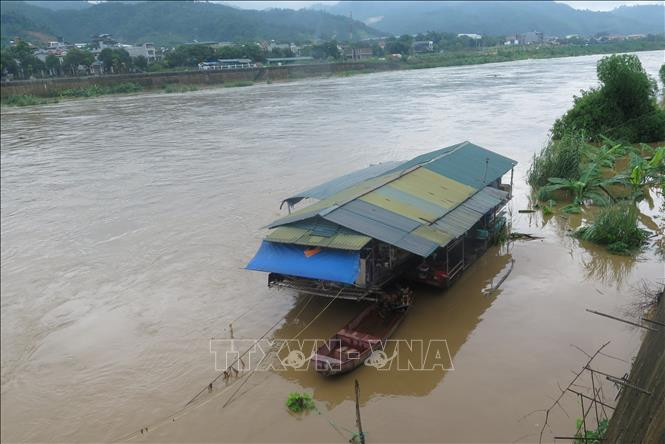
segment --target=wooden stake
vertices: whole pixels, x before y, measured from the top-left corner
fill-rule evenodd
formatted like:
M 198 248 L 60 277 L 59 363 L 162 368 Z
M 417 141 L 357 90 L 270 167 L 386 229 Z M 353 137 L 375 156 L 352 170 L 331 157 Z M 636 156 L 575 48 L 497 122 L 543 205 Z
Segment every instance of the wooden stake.
M 356 412 L 356 421 L 359 435 L 360 444 L 365 444 L 365 439 L 364 434 L 362 428 L 360 412 L 359 397 L 359 384 L 357 378 L 355 381 L 355 390 Z

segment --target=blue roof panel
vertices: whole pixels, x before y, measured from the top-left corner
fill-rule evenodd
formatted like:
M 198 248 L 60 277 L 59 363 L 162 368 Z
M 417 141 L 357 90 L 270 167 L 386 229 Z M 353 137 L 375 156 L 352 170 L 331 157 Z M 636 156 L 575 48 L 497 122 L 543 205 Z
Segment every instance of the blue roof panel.
M 276 273 L 293 276 L 352 284 L 356 281 L 359 270 L 359 251 L 342 250 L 327 248 L 313 248 L 304 246 L 263 241 L 260 248 L 254 257 L 246 267 L 251 270 Z

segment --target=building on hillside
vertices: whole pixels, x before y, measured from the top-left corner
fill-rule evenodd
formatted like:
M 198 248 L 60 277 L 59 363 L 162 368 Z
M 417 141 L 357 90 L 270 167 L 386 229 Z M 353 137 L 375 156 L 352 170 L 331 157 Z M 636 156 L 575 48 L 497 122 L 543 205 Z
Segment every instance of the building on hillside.
M 98 34 L 93 36 L 90 43 L 90 47 L 97 50 L 101 51 L 102 49 L 109 48 L 114 48 L 118 47 L 118 41 L 112 38 L 112 34 Z
M 513 45 L 518 45 L 519 43 L 519 36 L 517 35 L 508 35 L 510 36 L 506 36 L 505 40 L 504 45 L 508 46 Z
M 366 47 L 356 48 L 349 46 L 342 46 L 342 52 L 345 59 L 356 60 L 361 60 L 371 58 L 373 55 L 373 51 L 371 47 Z
M 127 45 L 123 45 L 123 49 L 127 51 L 131 57 L 135 57 L 142 56 L 147 59 L 148 63 L 152 63 L 157 60 L 156 51 L 154 45 L 151 43 L 144 43 L 138 46 Z
M 626 36 L 626 40 L 637 40 L 646 38 L 646 35 L 644 34 L 632 34 Z
M 461 34 L 457 34 L 457 36 L 458 38 L 465 37 L 469 38 L 473 40 L 478 40 L 482 39 L 482 35 L 476 34 L 470 33 L 472 34 L 464 33 L 459 33 Z
M 520 36 L 520 44 L 526 45 L 535 44 L 539 44 L 543 43 L 544 39 L 544 35 L 542 32 L 534 31 L 530 31 Z
M 506 36 L 505 40 L 504 45 L 524 45 L 539 44 L 544 42 L 544 34 L 541 32 L 535 31 L 531 31 L 523 34 L 518 34 Z
M 216 48 L 221 48 L 226 47 L 235 46 L 236 44 L 232 42 L 228 42 L 224 41 L 226 42 L 218 42 L 210 45 L 211 47 Z
M 47 50 L 53 50 L 66 49 L 68 45 L 61 41 L 50 41 L 52 42 L 48 42 Z
M 422 53 L 433 52 L 434 50 L 434 42 L 432 41 L 414 41 L 412 44 L 412 51 L 415 53 Z

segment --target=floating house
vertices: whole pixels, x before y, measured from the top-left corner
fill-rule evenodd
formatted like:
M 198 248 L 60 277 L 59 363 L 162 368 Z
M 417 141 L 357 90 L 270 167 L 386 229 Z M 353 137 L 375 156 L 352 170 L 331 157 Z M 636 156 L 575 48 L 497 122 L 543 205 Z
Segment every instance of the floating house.
M 469 142 L 458 144 L 418 156 L 408 161 L 380 163 L 335 179 L 285 199 L 281 204 L 288 208 L 289 214 L 269 224 L 270 232 L 246 268 L 269 273 L 268 286 L 292 288 L 304 293 L 349 299 L 380 300 L 389 285 L 398 279 L 410 279 L 441 287 L 447 287 L 478 257 L 484 253 L 496 235 L 505 225 L 502 209 L 511 197 L 515 161 Z M 311 205 L 295 210 L 295 205 L 306 199 L 317 199 Z M 509 184 L 502 183 L 502 177 L 510 172 Z

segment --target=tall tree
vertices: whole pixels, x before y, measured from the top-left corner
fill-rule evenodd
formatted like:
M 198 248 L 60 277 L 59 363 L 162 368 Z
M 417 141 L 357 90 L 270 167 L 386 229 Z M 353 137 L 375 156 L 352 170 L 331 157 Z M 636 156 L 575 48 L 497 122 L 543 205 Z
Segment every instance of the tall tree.
M 83 66 L 89 68 L 91 64 L 95 61 L 94 55 L 89 51 L 84 50 L 76 48 L 71 48 L 68 52 L 66 56 L 64 57 L 63 64 L 66 69 L 74 75 L 78 75 L 78 67 Z
M 52 54 L 48 54 L 45 60 L 45 66 L 51 76 L 56 76 L 60 74 L 61 66 L 60 59 L 56 56 Z

